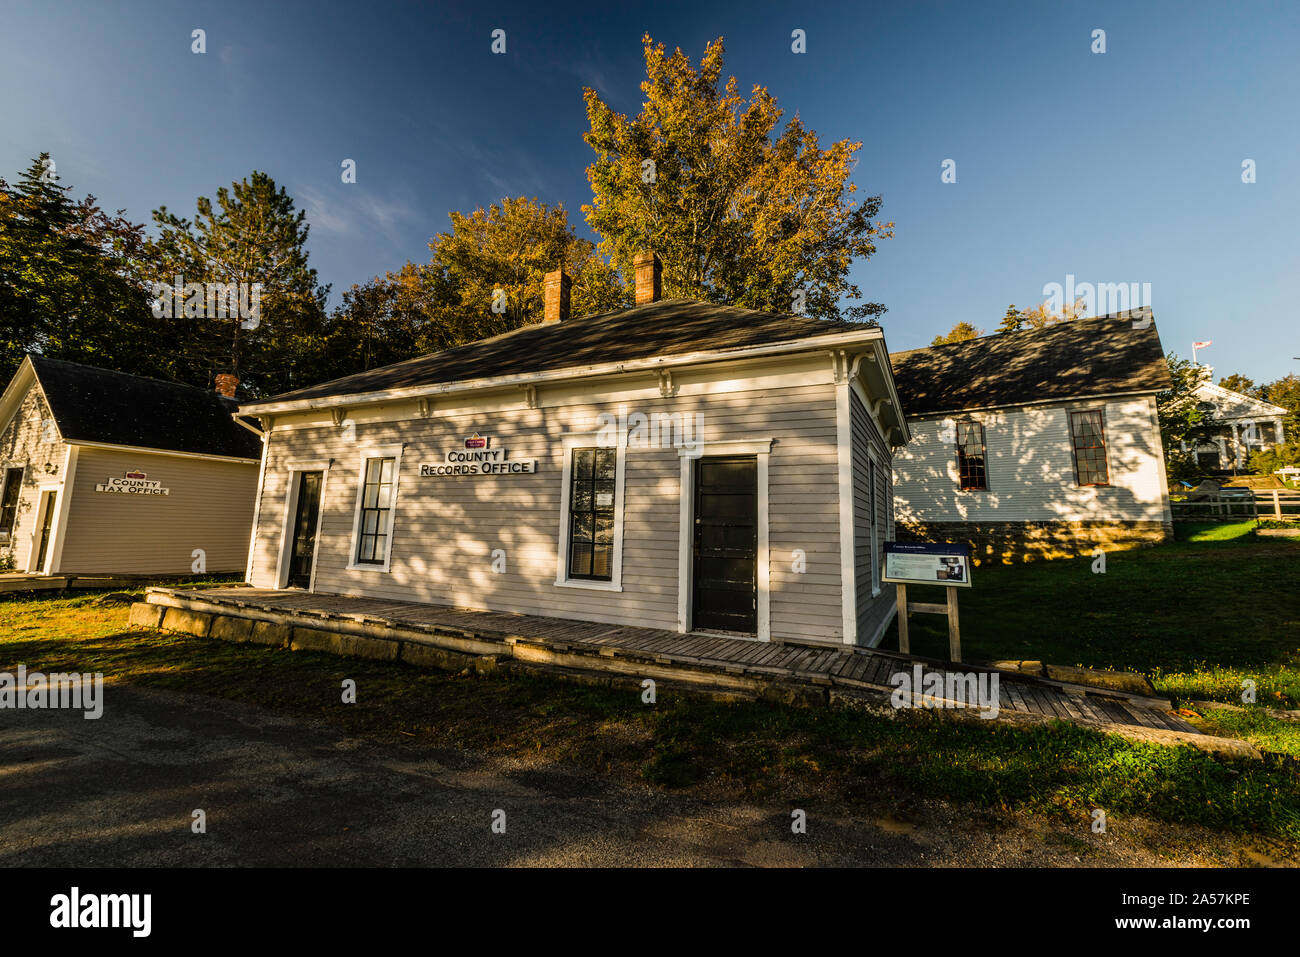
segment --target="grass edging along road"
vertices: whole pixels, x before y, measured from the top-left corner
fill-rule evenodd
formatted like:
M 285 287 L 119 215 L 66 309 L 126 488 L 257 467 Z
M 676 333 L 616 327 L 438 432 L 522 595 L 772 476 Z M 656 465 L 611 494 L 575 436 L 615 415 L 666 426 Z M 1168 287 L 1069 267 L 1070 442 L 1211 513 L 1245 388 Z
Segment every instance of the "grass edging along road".
M 1039 727 L 989 726 L 932 712 L 884 714 L 838 707 L 802 708 L 761 701 L 723 703 L 663 689 L 655 706 L 643 705 L 639 688 L 588 687 L 523 673 L 474 677 L 414 669 L 406 665 L 200 639 L 175 633 L 127 629 L 125 604 L 98 604 L 94 596 L 0 601 L 0 671 L 12 671 L 20 663 L 41 671 L 103 672 L 108 679 L 239 700 L 337 727 L 349 734 L 562 762 L 594 773 L 637 776 L 654 784 L 715 796 L 852 804 L 894 797 L 943 799 L 983 809 L 1016 809 L 1086 824 L 1094 807 L 1111 817 L 1133 815 L 1300 842 L 1300 778 L 1292 761 L 1273 755 L 1261 761 L 1218 760 L 1193 748 L 1145 744 L 1059 722 Z M 357 682 L 357 704 L 342 704 L 341 683 L 347 677 Z M 103 720 L 111 720 L 111 686 Z

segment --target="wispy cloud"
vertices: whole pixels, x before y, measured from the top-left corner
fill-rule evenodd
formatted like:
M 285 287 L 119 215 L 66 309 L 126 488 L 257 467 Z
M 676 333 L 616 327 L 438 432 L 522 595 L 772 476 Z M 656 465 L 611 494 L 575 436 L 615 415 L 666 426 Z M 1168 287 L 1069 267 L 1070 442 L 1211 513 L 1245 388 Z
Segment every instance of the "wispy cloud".
M 309 185 L 300 185 L 294 191 L 307 215 L 307 220 L 314 231 L 355 240 L 367 234 L 378 232 L 391 242 L 399 242 L 402 238 L 403 225 L 418 219 L 417 205 L 411 196 L 384 196 L 355 184 L 347 184 L 340 182 L 336 189 L 328 190 Z

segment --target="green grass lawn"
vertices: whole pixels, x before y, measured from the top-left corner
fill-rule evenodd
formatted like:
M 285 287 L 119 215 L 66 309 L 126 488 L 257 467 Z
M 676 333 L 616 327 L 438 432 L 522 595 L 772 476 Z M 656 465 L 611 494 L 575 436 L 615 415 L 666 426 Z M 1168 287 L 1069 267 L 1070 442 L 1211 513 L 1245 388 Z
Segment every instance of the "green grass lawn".
M 1159 547 L 1108 552 L 1105 573 L 1094 573 L 1091 553 L 1075 559 L 1014 565 L 981 565 L 972 571 L 972 587 L 959 592 L 963 656 L 969 660 L 1034 659 L 1057 664 L 1140 672 L 1151 676 L 1162 694 L 1241 703 L 1242 679 L 1255 680 L 1259 703 L 1278 708 L 1300 708 L 1300 540 L 1253 537 L 1250 523 L 1180 528 L 1180 541 Z M 942 616 L 914 615 L 910 627 L 912 653 L 946 658 L 947 622 Z M 941 588 L 908 587 L 909 601 L 943 601 Z M 885 638 L 885 647 L 897 648 L 896 624 Z
M 1300 540 L 1254 537 L 1252 522 L 1179 526 L 1179 541 L 1164 546 L 1107 553 L 1105 574 L 1094 573 L 1091 553 L 1075 559 L 1017 565 L 982 565 L 972 572 L 972 587 L 959 593 L 963 654 L 967 660 L 1034 659 L 1056 664 L 1140 672 L 1149 676 L 1157 690 L 1180 704 L 1200 699 L 1242 705 L 1244 681 L 1254 682 L 1256 704 L 1277 709 L 1300 709 Z M 1298 727 L 1258 713 L 1246 717 L 1216 710 L 1193 720 L 1207 732 L 1246 739 L 1259 746 L 1300 756 Z M 936 657 L 947 656 L 946 620 L 941 616 L 915 615 L 910 624 L 911 652 Z M 909 601 L 941 601 L 942 589 L 908 587 Z M 896 625 L 885 638 L 884 647 L 897 648 Z
M 478 678 L 414 669 L 404 665 L 218 642 L 126 627 L 126 608 L 84 596 L 0 600 L 0 671 L 11 671 L 21 662 L 33 670 L 102 671 L 108 679 L 240 700 L 339 728 L 350 735 L 537 758 L 664 787 L 689 789 L 704 798 L 787 799 L 814 806 L 945 799 L 982 814 L 1023 811 L 1086 828 L 1091 808 L 1102 807 L 1113 820 L 1130 815 L 1282 840 L 1293 854 L 1300 850 L 1300 776 L 1289 760 L 1219 761 L 1191 747 L 1171 748 L 1139 743 L 1060 722 L 1032 728 L 963 721 L 935 712 L 883 715 L 834 707 L 800 708 L 765 702 L 721 703 L 664 689 L 654 707 L 642 705 L 639 689 L 592 688 L 532 675 L 504 674 Z M 358 704 L 342 705 L 339 684 L 345 676 L 358 682 Z

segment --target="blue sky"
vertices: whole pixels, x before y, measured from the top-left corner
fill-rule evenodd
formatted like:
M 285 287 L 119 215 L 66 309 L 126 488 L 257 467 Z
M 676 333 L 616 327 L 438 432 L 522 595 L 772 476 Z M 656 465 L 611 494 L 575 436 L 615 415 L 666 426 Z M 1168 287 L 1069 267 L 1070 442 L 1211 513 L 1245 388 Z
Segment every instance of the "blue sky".
M 1290 232 L 1300 203 L 1300 5 L 1293 3 L 666 3 L 623 5 L 268 2 L 171 3 L 8 0 L 0 34 L 0 174 L 10 179 L 41 150 L 51 151 L 62 181 L 143 222 L 158 205 L 192 216 L 195 199 L 258 168 L 271 174 L 309 212 L 311 260 L 335 293 L 404 262 L 427 260 L 427 239 L 448 227 L 447 214 L 521 194 L 564 204 L 580 234 L 591 236 L 579 209 L 590 197 L 582 87 L 591 86 L 623 113 L 639 111 L 642 32 L 698 58 L 708 39 L 726 37 L 727 68 L 744 90 L 761 83 L 823 138 L 863 141 L 854 180 L 864 195 L 880 194 L 898 235 L 853 271 L 866 296 L 890 307 L 882 321 L 891 349 L 915 348 L 962 319 L 992 332 L 1008 304 L 1034 305 L 1052 282 L 1149 283 L 1164 348 L 1188 356 L 1192 339 L 1212 339 L 1200 356 L 1221 374 L 1238 370 L 1262 382 L 1300 369 L 1296 295 L 1300 249 Z M 207 54 L 191 54 L 191 30 L 206 30 Z M 341 183 L 340 162 L 356 159 L 357 183 Z M 506 30 L 507 54 L 489 52 L 495 28 Z M 790 34 L 806 31 L 807 53 L 792 54 Z M 940 182 L 944 159 L 956 161 L 957 182 Z M 1090 52 L 1096 28 L 1106 30 L 1106 53 Z M 1256 183 L 1241 182 L 1245 159 L 1256 161 Z

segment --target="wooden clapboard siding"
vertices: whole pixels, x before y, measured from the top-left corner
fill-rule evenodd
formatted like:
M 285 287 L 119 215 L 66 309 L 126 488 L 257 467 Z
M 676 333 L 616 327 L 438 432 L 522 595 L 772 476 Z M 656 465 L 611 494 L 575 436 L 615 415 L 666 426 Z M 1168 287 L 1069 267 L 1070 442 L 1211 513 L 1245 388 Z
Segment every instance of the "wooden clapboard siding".
M 48 433 L 44 423 L 54 424 L 51 413 L 38 384 L 32 384 L 20 402 L 14 415 L 0 433 L 0 468 L 23 468 L 24 472 L 13 532 L 8 543 L 0 543 L 0 552 L 10 556 L 18 570 L 24 570 L 34 543 L 39 508 L 40 490 L 38 483 L 62 479 L 61 470 L 67 455 L 67 446 L 57 438 L 57 430 Z M 52 435 L 55 441 L 45 441 Z
M 850 390 L 850 411 L 853 465 L 855 593 L 858 643 L 866 643 L 873 637 L 887 617 L 893 602 L 893 588 L 880 582 L 883 572 L 884 542 L 893 538 L 891 487 L 891 451 L 875 422 L 856 393 Z M 873 551 L 872 505 L 874 501 L 875 514 Z M 875 495 L 870 494 L 873 482 Z M 874 455 L 875 465 L 870 464 Z
M 841 638 L 835 400 L 831 383 L 812 382 L 778 388 L 728 388 L 667 398 L 660 395 L 607 404 L 577 394 L 538 409 L 515 407 L 435 409 L 428 418 L 358 416 L 353 430 L 329 425 L 297 425 L 272 431 L 253 551 L 251 581 L 273 587 L 281 549 L 289 466 L 296 463 L 328 461 L 314 588 L 319 591 L 661 628 L 677 628 L 681 457 L 675 448 L 628 448 L 625 467 L 622 592 L 556 586 L 564 433 L 594 432 L 604 411 L 700 415 L 701 439 L 708 441 L 773 439 L 769 463 L 769 549 L 772 637 Z M 401 465 L 390 570 L 348 570 L 362 449 L 405 443 Z M 441 462 L 446 451 L 477 430 L 514 459 L 537 459 L 538 473 L 504 478 L 457 477 L 419 478 L 421 462 Z M 792 572 L 796 548 L 807 553 L 807 575 Z M 492 553 L 505 550 L 506 571 L 492 571 Z
M 1060 402 L 1033 407 L 983 411 L 908 420 L 913 440 L 894 457 L 894 489 L 897 521 L 914 522 L 1168 521 L 1168 497 L 1154 399 L 1142 396 L 1098 402 Z M 1069 412 L 1102 407 L 1111 485 L 1107 487 L 1080 487 L 1076 484 L 1069 418 Z M 940 440 L 944 419 L 972 419 L 984 424 L 988 490 L 959 491 L 954 445 Z
M 79 452 L 67 520 L 60 572 L 79 574 L 111 572 L 121 574 L 192 574 L 195 549 L 203 550 L 207 573 L 237 573 L 245 568 L 258 472 L 257 465 L 143 452 L 82 447 Z M 170 491 L 166 496 L 141 496 L 96 492 L 96 485 L 138 468 Z

